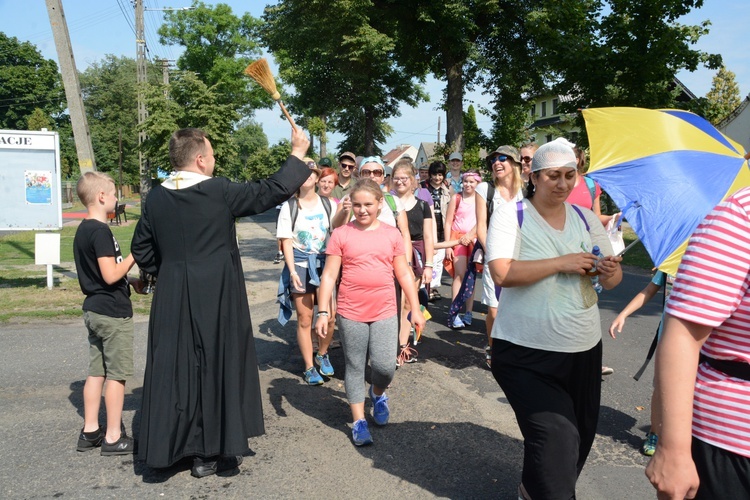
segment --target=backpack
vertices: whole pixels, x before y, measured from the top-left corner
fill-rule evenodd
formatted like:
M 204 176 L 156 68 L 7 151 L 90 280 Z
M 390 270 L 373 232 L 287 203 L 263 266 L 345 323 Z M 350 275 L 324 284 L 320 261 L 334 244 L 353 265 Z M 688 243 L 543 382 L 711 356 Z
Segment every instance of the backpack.
M 494 205 L 493 201 L 495 189 L 494 182 L 488 182 L 487 197 L 486 201 L 487 207 L 487 217 L 486 219 L 487 227 L 489 227 L 492 214 L 494 209 Z
M 292 232 L 295 226 L 299 211 L 299 206 L 298 199 L 294 197 L 288 200 L 292 224 Z M 329 222 L 328 230 L 328 234 L 331 234 L 332 230 L 332 224 L 331 217 L 332 207 L 329 199 L 323 196 L 319 196 L 320 200 L 321 200 L 327 217 Z
M 396 203 L 392 194 L 385 191 L 384 196 L 386 203 L 392 212 L 393 213 L 394 221 L 398 222 L 398 211 Z M 398 228 L 398 223 L 396 227 Z

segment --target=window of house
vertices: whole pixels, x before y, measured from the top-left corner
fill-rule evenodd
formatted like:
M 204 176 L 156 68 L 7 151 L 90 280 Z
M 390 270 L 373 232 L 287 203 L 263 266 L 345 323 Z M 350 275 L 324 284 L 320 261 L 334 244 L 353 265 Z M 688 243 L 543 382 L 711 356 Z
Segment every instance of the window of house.
M 552 102 L 552 115 L 557 115 L 558 113 L 558 99 L 553 99 Z
M 547 110 L 546 101 L 542 101 L 541 104 L 541 117 L 546 117 L 547 115 Z
M 532 104 L 531 107 L 531 118 L 534 119 L 536 118 L 536 104 Z
M 553 138 L 554 137 L 550 134 L 549 134 L 545 136 L 545 143 L 547 143 L 552 142 Z

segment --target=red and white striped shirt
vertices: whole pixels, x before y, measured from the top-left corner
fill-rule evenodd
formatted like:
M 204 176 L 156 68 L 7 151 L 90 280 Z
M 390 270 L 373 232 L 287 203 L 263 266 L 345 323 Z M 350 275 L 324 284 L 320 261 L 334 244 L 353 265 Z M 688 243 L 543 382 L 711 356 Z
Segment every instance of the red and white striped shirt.
M 715 208 L 701 223 L 691 237 L 665 310 L 673 316 L 695 323 L 714 327 L 702 349 L 703 354 L 715 359 L 750 363 L 750 294 L 748 290 L 750 283 L 750 188 L 743 188 Z M 750 457 L 750 382 L 727 376 L 704 363 L 698 368 L 693 408 L 693 436 L 715 446 L 746 457 Z

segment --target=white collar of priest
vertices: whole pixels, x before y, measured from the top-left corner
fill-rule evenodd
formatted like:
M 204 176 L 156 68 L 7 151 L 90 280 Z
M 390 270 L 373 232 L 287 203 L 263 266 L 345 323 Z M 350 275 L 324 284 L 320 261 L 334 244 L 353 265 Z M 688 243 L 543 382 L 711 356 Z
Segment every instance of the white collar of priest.
M 169 175 L 169 176 L 161 185 L 168 189 L 175 190 L 188 188 L 209 179 L 212 177 L 190 171 L 175 171 Z

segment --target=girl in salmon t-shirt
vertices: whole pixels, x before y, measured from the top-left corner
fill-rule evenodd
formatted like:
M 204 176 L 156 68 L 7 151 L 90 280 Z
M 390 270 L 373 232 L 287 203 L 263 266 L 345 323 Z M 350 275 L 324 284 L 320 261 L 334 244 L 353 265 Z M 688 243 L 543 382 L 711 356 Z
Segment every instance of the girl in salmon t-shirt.
M 327 336 L 329 307 L 334 286 L 341 270 L 341 279 L 337 297 L 339 329 L 346 362 L 345 387 L 353 418 L 352 437 L 356 447 L 373 443 L 364 412 L 365 388 L 365 369 L 369 352 L 372 375 L 372 383 L 369 392 L 373 407 L 373 419 L 376 425 L 386 425 L 389 418 L 388 398 L 384 391 L 393 378 L 396 367 L 395 347 L 398 341 L 397 311 L 395 289 L 393 278 L 395 274 L 412 309 L 411 322 L 418 328 L 423 328 L 425 323 L 413 282 L 413 276 L 406 260 L 403 239 L 396 228 L 381 223 L 376 219 L 383 208 L 383 194 L 379 186 L 369 178 L 358 181 L 350 193 L 355 220 L 333 231 L 326 250 L 327 257 L 319 290 L 319 310 L 315 328 L 321 339 Z

